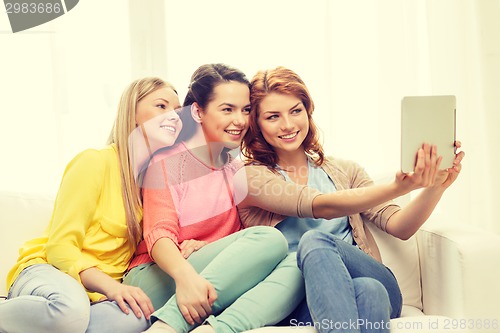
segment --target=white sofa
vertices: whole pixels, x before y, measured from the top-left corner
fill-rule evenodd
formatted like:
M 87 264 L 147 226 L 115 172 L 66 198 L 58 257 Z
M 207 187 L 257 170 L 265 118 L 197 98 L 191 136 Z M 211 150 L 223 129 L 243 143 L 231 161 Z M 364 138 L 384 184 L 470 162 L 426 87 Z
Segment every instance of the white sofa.
M 432 333 L 447 332 L 500 332 L 500 236 L 464 226 L 454 225 L 445 226 L 431 219 L 417 234 L 408 241 L 400 241 L 383 233 L 376 229 L 371 228 L 379 245 L 385 264 L 390 267 L 397 277 L 403 293 L 404 305 L 402 317 L 391 321 L 391 333 L 405 332 Z M 53 201 L 52 197 L 44 195 L 4 192 L 0 192 L 1 231 L 0 236 L 1 257 L 0 268 L 0 295 L 6 295 L 5 284 L 6 274 L 16 260 L 18 249 L 23 242 L 40 234 L 47 224 L 50 217 Z M 255 333 L 275 332 L 280 333 L 291 332 L 298 327 L 268 327 L 251 331 Z M 313 327 L 300 328 L 301 333 L 314 332 Z

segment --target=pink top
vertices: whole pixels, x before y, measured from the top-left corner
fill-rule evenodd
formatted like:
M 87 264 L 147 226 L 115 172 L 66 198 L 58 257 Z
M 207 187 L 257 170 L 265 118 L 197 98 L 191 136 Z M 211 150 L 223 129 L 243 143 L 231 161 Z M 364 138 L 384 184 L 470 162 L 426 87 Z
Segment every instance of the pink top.
M 159 153 L 154 158 L 147 171 L 143 185 L 143 205 L 144 209 L 143 226 L 144 239 L 138 246 L 135 257 L 131 263 L 129 269 L 154 260 L 149 255 L 154 244 L 161 238 L 170 238 L 177 246 L 185 240 L 193 239 L 212 242 L 238 231 L 242 228 L 241 224 L 233 197 L 233 175 L 241 165 L 239 161 L 231 159 L 221 168 L 217 169 L 209 166 L 197 158 L 195 154 L 182 143 L 177 146 Z M 201 147 L 197 149 L 206 149 L 206 147 Z

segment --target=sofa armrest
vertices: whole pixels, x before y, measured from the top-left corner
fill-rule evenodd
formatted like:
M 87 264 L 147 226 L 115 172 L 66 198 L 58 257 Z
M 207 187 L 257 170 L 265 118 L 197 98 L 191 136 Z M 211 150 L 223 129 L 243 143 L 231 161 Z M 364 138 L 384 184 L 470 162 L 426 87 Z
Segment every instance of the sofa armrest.
M 440 315 L 458 319 L 466 320 L 473 332 L 478 332 L 485 328 L 488 322 L 496 322 L 497 328 L 500 323 L 500 289 L 498 285 L 500 278 L 500 236 L 475 227 L 452 224 L 443 225 L 432 222 L 423 226 L 417 234 L 417 238 L 420 258 L 423 300 L 423 312 L 428 315 Z

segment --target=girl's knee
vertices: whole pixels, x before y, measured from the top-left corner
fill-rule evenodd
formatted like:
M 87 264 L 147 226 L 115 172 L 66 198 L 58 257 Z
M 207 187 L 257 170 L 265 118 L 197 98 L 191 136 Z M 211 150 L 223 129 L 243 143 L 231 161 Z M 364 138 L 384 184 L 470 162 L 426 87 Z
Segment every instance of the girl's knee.
M 79 286 L 76 288 L 66 288 L 64 291 L 54 292 L 46 297 L 48 298 L 40 297 L 36 298 L 36 302 L 41 305 L 43 315 L 37 324 L 39 332 L 74 332 L 81 333 L 85 332 L 88 326 L 90 317 L 90 304 L 89 299 L 85 291 Z
M 270 254 L 273 254 L 281 259 L 285 257 L 288 251 L 288 243 L 286 239 L 282 233 L 277 229 L 273 227 L 265 226 L 257 226 L 246 229 L 253 232 L 252 233 L 257 235 L 262 242 L 261 250 L 269 251 Z
M 47 332 L 57 333 L 59 332 L 63 333 L 68 332 L 82 333 L 86 332 L 89 322 L 89 318 L 82 314 L 82 315 L 67 316 L 58 320 L 51 326 Z
M 311 229 L 304 233 L 301 238 L 299 243 L 302 243 L 304 246 L 304 244 L 315 243 L 322 240 L 324 237 L 324 233 L 321 231 L 315 229 Z
M 48 316 L 46 321 L 41 321 L 39 328 L 44 332 L 51 332 L 56 333 L 61 332 L 69 332 L 82 333 L 86 332 L 90 318 L 90 304 L 88 303 L 86 307 L 70 306 L 66 306 L 62 307 L 60 306 L 50 309 L 51 314 Z
M 325 233 L 321 231 L 312 229 L 303 234 L 299 242 L 297 249 L 297 258 L 299 262 L 302 262 L 306 255 L 310 254 L 312 251 L 323 248 L 332 249 L 336 248 L 337 240 L 341 240 L 329 234 Z
M 251 233 L 254 234 L 262 236 L 260 237 L 280 238 L 284 238 L 284 237 L 280 231 L 274 227 L 268 226 L 254 226 L 249 228 L 245 229 L 246 231 Z

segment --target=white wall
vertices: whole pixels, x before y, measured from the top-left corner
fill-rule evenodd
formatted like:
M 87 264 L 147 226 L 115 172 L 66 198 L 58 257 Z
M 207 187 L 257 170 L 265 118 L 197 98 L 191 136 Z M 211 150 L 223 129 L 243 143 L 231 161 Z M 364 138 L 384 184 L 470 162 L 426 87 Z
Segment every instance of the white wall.
M 0 190 L 56 193 L 65 165 L 78 152 L 89 147 L 101 147 L 105 142 L 112 125 L 121 91 L 131 79 L 128 7 L 120 2 L 104 2 L 91 0 L 80 2 L 73 10 L 53 21 L 26 31 L 12 34 L 5 11 L 0 12 L 0 110 L 2 126 L 0 133 L 0 145 L 2 153 L 0 168 Z
M 224 62 L 242 69 L 250 78 L 257 70 L 283 65 L 297 71 L 308 84 L 316 103 L 315 118 L 323 131 L 323 139 L 327 153 L 356 160 L 376 177 L 396 172 L 399 166 L 399 111 L 401 98 L 406 95 L 453 94 L 457 96 L 457 134 L 467 154 L 461 176 L 442 200 L 437 212 L 444 220 L 470 222 L 500 233 L 500 223 L 493 215 L 494 204 L 500 201 L 500 176 L 494 172 L 500 158 L 494 143 L 498 142 L 500 65 L 500 0 L 426 0 L 348 0 L 342 1 L 256 0 L 249 2 L 222 0 L 209 1 L 143 0 L 82 1 L 69 13 L 49 23 L 22 33 L 11 34 L 5 13 L 0 13 L 0 113 L 4 130 L 0 131 L 0 147 L 3 154 L 0 167 L 0 189 L 55 193 L 64 167 L 71 157 L 84 148 L 101 146 L 107 138 L 121 91 L 134 78 L 146 75 L 159 75 L 172 82 L 184 97 L 191 73 L 202 63 Z

